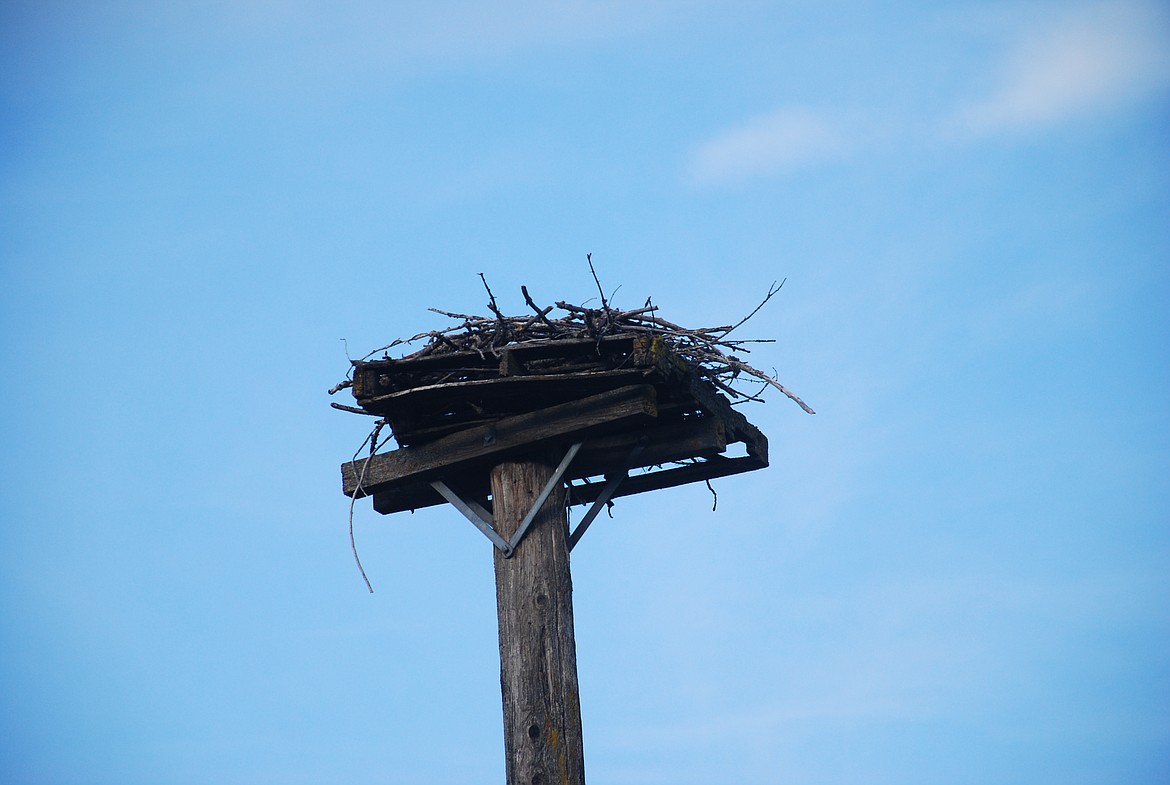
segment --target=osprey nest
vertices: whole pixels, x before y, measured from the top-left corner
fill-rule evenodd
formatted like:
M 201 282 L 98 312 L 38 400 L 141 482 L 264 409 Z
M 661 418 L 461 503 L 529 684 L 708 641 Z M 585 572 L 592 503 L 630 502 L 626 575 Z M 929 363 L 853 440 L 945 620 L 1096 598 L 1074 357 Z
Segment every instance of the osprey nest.
M 592 308 L 557 300 L 554 306 L 537 306 L 524 285 L 520 290 L 532 313 L 510 316 L 502 312 L 485 278 L 491 316 L 456 313 L 435 308 L 427 309 L 458 322 L 451 326 L 398 339 L 353 362 L 349 378 L 330 389 L 330 395 L 350 387 L 360 407 L 331 403 L 335 409 L 382 417 L 402 446 L 424 443 L 470 423 L 485 422 L 527 407 L 517 402 L 516 392 L 477 402 L 478 391 L 508 377 L 521 381 L 542 381 L 541 396 L 563 399 L 616 385 L 619 377 L 645 367 L 645 353 L 657 351 L 683 370 L 704 380 L 736 403 L 763 401 L 762 393 L 771 386 L 812 415 L 814 411 L 772 375 L 759 370 L 739 356 L 750 353 L 749 344 L 770 343 L 771 339 L 736 339 L 728 336 L 758 312 L 784 285 L 773 284 L 760 304 L 736 324 L 689 329 L 662 318 L 648 299 L 644 307 L 628 310 L 613 307 L 602 293 L 600 307 Z M 390 351 L 425 341 L 421 348 L 392 359 Z

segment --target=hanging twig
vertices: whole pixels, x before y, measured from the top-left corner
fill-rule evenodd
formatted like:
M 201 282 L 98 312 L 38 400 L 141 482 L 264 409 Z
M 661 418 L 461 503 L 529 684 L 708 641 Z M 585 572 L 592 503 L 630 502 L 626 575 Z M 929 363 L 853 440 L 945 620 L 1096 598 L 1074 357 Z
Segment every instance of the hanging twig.
M 370 462 L 378 448 L 386 442 L 378 443 L 378 436 L 387 423 L 384 419 L 378 422 L 354 455 L 353 460 L 356 461 L 357 455 L 368 441 L 370 447 L 369 454 L 363 463 L 351 500 L 349 508 L 349 534 L 352 552 L 360 573 L 370 593 L 374 592 L 360 559 L 356 544 L 353 519 L 356 500 L 363 487 L 364 478 Z

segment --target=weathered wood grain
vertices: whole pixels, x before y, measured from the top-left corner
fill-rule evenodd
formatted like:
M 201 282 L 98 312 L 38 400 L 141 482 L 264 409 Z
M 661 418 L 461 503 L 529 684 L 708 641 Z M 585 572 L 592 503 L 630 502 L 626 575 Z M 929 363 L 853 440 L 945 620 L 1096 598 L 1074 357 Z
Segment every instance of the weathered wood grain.
M 502 419 L 492 424 L 471 428 L 416 447 L 408 447 L 369 458 L 342 464 L 343 492 L 348 496 L 365 496 L 392 485 L 415 479 L 423 479 L 439 472 L 452 472 L 469 463 L 500 457 L 517 450 L 539 447 L 543 442 L 604 427 L 617 427 L 623 424 L 651 419 L 657 415 L 654 389 L 647 385 L 635 385 L 546 409 Z
M 564 489 L 559 485 L 546 501 L 512 557 L 507 559 L 494 547 L 505 745 L 506 781 L 510 785 L 584 785 L 583 738 L 576 659 Z M 510 537 L 553 472 L 553 460 L 499 463 L 491 472 L 495 528 L 505 539 Z
M 705 461 L 632 476 L 626 479 L 618 488 L 612 498 L 617 498 L 706 480 L 715 479 L 764 468 L 768 465 L 766 460 L 762 461 L 757 457 L 749 455 L 735 458 L 716 456 Z M 571 488 L 573 504 L 590 503 L 597 498 L 605 484 L 600 480 Z
M 470 401 L 478 401 L 482 408 L 510 408 L 514 411 L 526 411 L 549 400 L 566 401 L 614 389 L 647 382 L 646 370 L 633 368 L 620 370 L 590 371 L 573 374 L 518 375 L 421 386 L 398 392 L 362 399 L 361 405 L 367 412 L 387 415 L 398 428 L 403 424 L 412 429 L 403 435 L 410 438 L 416 421 L 427 421 L 433 416 Z
M 698 457 L 711 457 L 725 450 L 728 442 L 722 422 L 714 417 L 660 425 L 625 428 L 622 433 L 588 439 L 566 472 L 566 479 L 578 479 Z M 383 488 L 374 493 L 374 510 L 384 514 L 423 508 L 445 502 L 427 482 L 407 482 Z M 488 492 L 488 468 L 472 465 L 442 478 L 463 495 L 478 499 L 486 498 Z M 641 440 L 645 440 L 645 446 L 634 466 L 627 465 L 631 450 Z

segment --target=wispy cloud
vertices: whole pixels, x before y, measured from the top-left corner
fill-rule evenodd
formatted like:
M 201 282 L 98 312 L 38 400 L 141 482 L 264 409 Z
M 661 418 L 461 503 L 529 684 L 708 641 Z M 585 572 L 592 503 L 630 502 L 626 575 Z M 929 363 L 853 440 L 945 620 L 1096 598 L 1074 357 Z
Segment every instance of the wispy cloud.
M 1166 34 L 1166 18 L 1157 6 L 1146 2 L 1107 2 L 1076 8 L 1022 33 L 1000 73 L 997 88 L 984 98 L 967 103 L 946 120 L 948 133 L 958 136 L 978 136 L 1046 127 L 1072 117 L 1108 108 L 1129 98 L 1170 84 L 1170 48 Z
M 755 117 L 720 132 L 699 146 L 691 155 L 689 173 L 693 182 L 704 185 L 740 181 L 760 175 L 771 175 L 843 155 L 849 149 L 841 130 L 823 116 L 805 108 L 783 108 L 768 114 Z
M 903 116 L 890 107 L 836 106 L 831 113 L 796 106 L 779 108 L 726 127 L 693 149 L 685 164 L 689 181 L 700 186 L 735 184 L 755 178 L 782 175 L 796 169 L 841 159 L 861 150 L 878 151 L 903 143 L 920 144 L 930 140 L 947 144 L 1003 134 L 1046 129 L 1077 117 L 1116 110 L 1128 101 L 1170 89 L 1170 13 L 1153 0 L 1100 0 L 1085 4 L 1014 7 L 993 17 L 996 31 L 1007 42 L 1002 59 L 981 65 L 992 81 L 984 94 L 957 100 L 956 110 L 933 116 Z

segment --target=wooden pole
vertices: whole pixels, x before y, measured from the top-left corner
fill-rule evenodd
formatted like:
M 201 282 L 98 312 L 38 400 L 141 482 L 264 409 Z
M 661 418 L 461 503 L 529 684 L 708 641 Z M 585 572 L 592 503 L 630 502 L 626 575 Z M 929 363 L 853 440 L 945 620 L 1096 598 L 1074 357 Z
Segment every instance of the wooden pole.
M 500 647 L 507 785 L 584 785 L 583 739 L 577 675 L 564 487 L 560 485 L 551 493 L 511 558 L 506 559 L 494 548 Z M 490 472 L 495 528 L 506 539 L 510 538 L 555 470 L 552 464 L 542 461 L 500 463 Z

